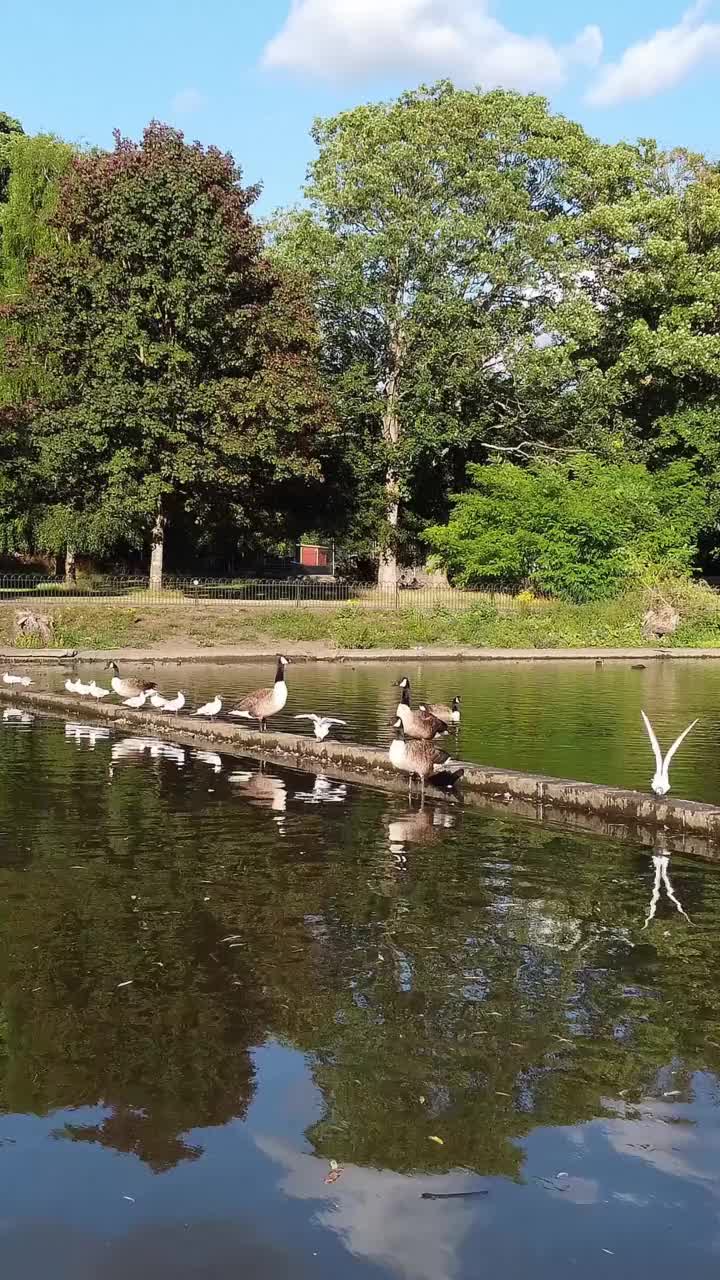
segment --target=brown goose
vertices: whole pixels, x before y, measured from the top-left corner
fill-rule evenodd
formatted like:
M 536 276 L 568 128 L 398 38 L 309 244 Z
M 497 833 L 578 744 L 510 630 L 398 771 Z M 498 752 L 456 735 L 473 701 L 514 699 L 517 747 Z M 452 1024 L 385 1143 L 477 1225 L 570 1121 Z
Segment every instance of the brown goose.
M 426 710 L 419 709 L 413 710 L 410 704 L 410 682 L 408 677 L 403 677 L 398 683 L 402 691 L 401 699 L 396 710 L 396 716 L 400 719 L 406 737 L 427 741 L 449 732 L 448 723 Z
M 156 682 L 143 682 L 120 677 L 118 665 L 113 661 L 105 664 L 104 670 L 112 669 L 113 675 L 110 682 L 112 690 L 119 696 L 123 698 L 134 698 L 151 692 L 156 689 Z
M 409 793 L 411 792 L 413 777 L 418 777 L 421 784 L 421 796 L 424 800 L 425 783 L 429 781 L 436 785 L 449 787 L 454 785 L 464 773 L 463 768 L 447 769 L 443 767 L 450 758 L 448 753 L 439 749 L 426 740 L 407 741 L 403 736 L 402 720 L 399 716 L 394 725 L 395 735 L 389 749 L 389 759 L 394 768 L 409 775 Z
M 279 654 L 274 683 L 271 687 L 258 689 L 247 694 L 242 698 L 235 709 L 229 713 L 230 716 L 258 720 L 261 732 L 265 732 L 267 719 L 283 709 L 287 701 L 288 691 L 285 676 L 285 668 L 290 661 L 287 657 Z
M 447 724 L 459 724 L 461 716 L 460 702 L 460 698 L 457 694 L 450 704 L 419 704 L 419 710 L 425 710 Z

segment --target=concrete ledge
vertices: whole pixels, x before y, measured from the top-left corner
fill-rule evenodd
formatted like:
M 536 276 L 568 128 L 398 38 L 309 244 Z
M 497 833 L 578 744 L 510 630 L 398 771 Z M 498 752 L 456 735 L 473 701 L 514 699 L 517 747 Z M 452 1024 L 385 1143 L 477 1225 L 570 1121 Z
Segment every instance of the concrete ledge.
M 462 787 L 466 802 L 474 800 L 536 820 L 568 825 L 608 836 L 621 836 L 652 844 L 660 840 L 666 845 L 720 860 L 720 807 L 608 786 L 507 770 L 460 761 L 465 770 Z M 222 720 L 211 722 L 144 709 L 135 711 L 118 704 L 92 703 L 65 695 L 27 691 L 12 691 L 0 685 L 0 702 L 61 716 L 109 724 L 123 732 L 160 734 L 192 747 L 212 743 L 229 754 L 247 755 L 314 772 L 327 772 L 345 780 L 376 785 L 398 792 L 406 790 L 408 784 L 391 766 L 385 749 L 340 741 L 317 742 L 313 737 L 270 731 L 266 734 Z
M 169 646 L 159 649 L 76 650 L 68 649 L 28 649 L 0 648 L 0 663 L 13 665 L 66 663 L 103 664 L 111 660 L 124 664 L 137 663 L 158 665 L 183 663 L 220 664 L 267 662 L 279 652 L 285 652 L 296 662 L 320 662 L 339 663 L 437 661 L 507 662 L 579 661 L 638 662 L 695 659 L 720 660 L 720 648 L 576 648 L 500 649 L 469 647 L 418 647 L 411 649 L 337 649 L 319 642 L 304 648 L 296 642 L 278 640 L 274 645 L 260 648 L 217 647 L 204 649 L 195 647 Z

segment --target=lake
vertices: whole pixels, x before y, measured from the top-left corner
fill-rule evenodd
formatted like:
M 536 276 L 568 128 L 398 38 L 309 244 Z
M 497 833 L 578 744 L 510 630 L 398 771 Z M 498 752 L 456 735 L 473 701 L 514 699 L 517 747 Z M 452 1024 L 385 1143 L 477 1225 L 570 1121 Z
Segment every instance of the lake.
M 647 660 L 643 670 L 634 670 L 632 661 L 608 661 L 599 668 L 592 661 L 457 663 L 406 661 L 402 663 L 299 663 L 288 668 L 289 699 L 285 711 L 273 719 L 273 728 L 306 732 L 308 723 L 292 719 L 295 713 L 314 711 L 347 719 L 347 726 L 336 733 L 353 741 L 375 744 L 390 741 L 390 723 L 399 694 L 392 684 L 406 674 L 411 680 L 413 701 L 449 702 L 456 692 L 461 695 L 463 716 L 460 731 L 444 744 L 460 758 L 496 766 L 647 790 L 655 766 L 640 715 L 641 707 L 648 714 L 665 749 L 696 716 L 700 720 L 672 762 L 671 777 L 673 795 L 714 803 L 720 802 L 720 660 Z M 181 687 L 188 695 L 188 707 L 197 706 L 220 692 L 228 711 L 240 694 L 273 680 L 274 663 L 264 664 L 213 665 L 167 664 L 142 669 L 145 678 L 157 680 L 162 690 L 173 695 Z M 61 690 L 70 669 L 51 668 L 34 673 L 35 687 Z M 96 666 L 78 669 L 84 678 L 108 685 L 107 675 Z M 133 664 L 122 671 L 137 677 L 138 669 Z
M 166 1280 L 258 1278 L 472 1280 L 481 1275 L 511 1278 L 717 1276 L 720 1203 L 720 876 L 711 864 L 480 814 L 448 799 L 409 809 L 405 798 L 281 768 L 156 742 L 140 751 L 131 739 L 40 718 L 0 724 L 0 1244 L 3 1280 Z M 635 699 L 652 694 L 670 732 L 710 697 L 715 668 L 673 665 L 647 673 L 531 668 L 408 669 L 438 697 L 459 690 L 483 722 L 462 727 L 463 749 L 539 764 L 616 773 L 646 765 L 640 739 L 622 756 L 619 721 L 635 734 Z M 348 714 L 381 737 L 392 700 L 387 670 L 297 667 L 291 673 L 293 695 Z M 186 667 L 182 683 L 207 696 L 248 676 Z M 696 744 L 690 780 L 709 790 L 713 774 L 699 768 Z

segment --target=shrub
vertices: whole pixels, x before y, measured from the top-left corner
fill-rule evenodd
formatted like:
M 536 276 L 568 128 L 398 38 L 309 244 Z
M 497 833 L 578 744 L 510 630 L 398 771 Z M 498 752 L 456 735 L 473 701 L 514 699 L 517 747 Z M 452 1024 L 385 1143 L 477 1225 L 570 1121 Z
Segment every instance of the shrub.
M 456 498 L 448 525 L 430 527 L 424 534 L 443 566 L 460 586 L 476 586 L 491 582 L 518 588 L 525 584 L 568 601 L 581 602 L 612 598 L 629 581 L 689 574 L 699 532 L 708 520 L 705 485 L 685 462 L 677 462 L 654 474 L 641 463 L 605 462 L 587 453 L 559 462 L 538 461 L 525 469 L 506 461 L 468 467 L 474 485 Z

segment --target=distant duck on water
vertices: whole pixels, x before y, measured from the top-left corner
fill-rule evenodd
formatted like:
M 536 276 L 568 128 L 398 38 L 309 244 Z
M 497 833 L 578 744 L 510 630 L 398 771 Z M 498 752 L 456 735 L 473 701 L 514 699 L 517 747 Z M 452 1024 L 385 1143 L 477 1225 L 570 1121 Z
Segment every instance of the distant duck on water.
M 247 694 L 240 700 L 236 708 L 228 714 L 233 717 L 258 720 L 260 732 L 265 732 L 268 718 L 284 709 L 289 694 L 284 671 L 290 660 L 283 655 L 278 655 L 274 684 L 269 687 L 258 689 Z
M 449 732 L 448 722 L 441 719 L 428 710 L 417 709 L 413 711 L 410 701 L 410 682 L 408 677 L 403 677 L 397 684 L 402 689 L 401 699 L 396 710 L 396 716 L 401 722 L 405 737 L 428 741 Z

